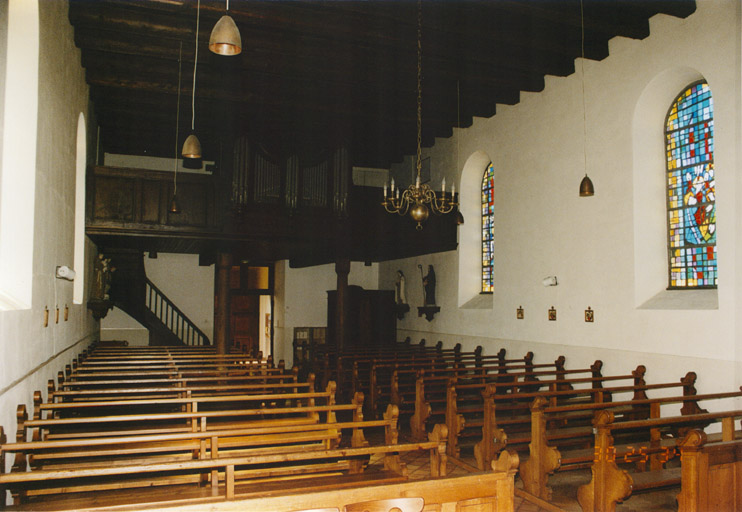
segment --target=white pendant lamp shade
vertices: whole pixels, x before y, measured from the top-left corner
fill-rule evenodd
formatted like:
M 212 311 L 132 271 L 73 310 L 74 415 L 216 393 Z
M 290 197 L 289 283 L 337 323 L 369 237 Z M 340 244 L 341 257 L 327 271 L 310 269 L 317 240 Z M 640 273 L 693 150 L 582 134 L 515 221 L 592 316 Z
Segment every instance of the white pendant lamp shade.
M 219 55 L 230 56 L 241 54 L 242 46 L 241 35 L 233 19 L 228 15 L 224 15 L 215 25 L 211 33 L 209 43 L 209 49 L 214 53 Z
M 191 133 L 187 138 L 184 143 L 182 150 L 182 156 L 185 158 L 189 158 L 196 159 L 201 158 L 201 146 L 200 142 L 194 133 Z

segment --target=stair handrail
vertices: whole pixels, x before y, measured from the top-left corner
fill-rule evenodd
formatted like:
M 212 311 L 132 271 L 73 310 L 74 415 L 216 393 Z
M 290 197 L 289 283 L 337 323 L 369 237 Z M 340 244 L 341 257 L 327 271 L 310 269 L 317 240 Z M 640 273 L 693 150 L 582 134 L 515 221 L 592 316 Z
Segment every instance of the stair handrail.
M 159 319 L 180 341 L 186 345 L 210 345 L 211 343 L 207 335 L 201 330 L 148 278 L 145 278 L 146 291 L 145 296 L 145 307 Z

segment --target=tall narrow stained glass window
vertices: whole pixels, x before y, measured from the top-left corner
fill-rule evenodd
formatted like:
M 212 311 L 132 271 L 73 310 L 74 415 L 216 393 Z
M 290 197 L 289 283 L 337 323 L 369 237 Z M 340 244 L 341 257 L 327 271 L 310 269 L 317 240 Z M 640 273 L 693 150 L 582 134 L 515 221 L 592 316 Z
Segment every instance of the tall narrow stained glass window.
M 492 164 L 489 164 L 484 174 L 482 184 L 482 199 L 481 203 L 482 211 L 482 293 L 492 293 L 494 289 L 493 269 L 494 247 L 494 169 Z
M 700 82 L 691 85 L 678 96 L 668 113 L 665 130 L 666 138 L 669 278 L 669 288 L 708 288 L 717 286 L 716 226 L 713 127 L 713 100 L 708 83 Z

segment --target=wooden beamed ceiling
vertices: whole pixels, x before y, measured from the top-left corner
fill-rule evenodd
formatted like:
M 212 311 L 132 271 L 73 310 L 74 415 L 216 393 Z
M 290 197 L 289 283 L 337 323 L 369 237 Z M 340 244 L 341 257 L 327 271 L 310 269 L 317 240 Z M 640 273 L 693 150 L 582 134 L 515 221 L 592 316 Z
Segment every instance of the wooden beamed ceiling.
M 310 156 L 342 145 L 349 148 L 353 165 L 385 168 L 416 150 L 416 73 L 417 3 L 413 1 L 231 0 L 229 9 L 243 36 L 243 53 L 234 57 L 216 56 L 207 50 L 210 31 L 224 11 L 224 1 L 201 1 L 195 123 L 206 159 L 219 159 L 225 138 L 243 134 L 272 152 Z M 581 55 L 580 0 L 424 0 L 422 6 L 423 87 L 422 144 L 430 147 L 436 137 L 449 137 L 454 126 L 469 127 L 474 117 L 495 116 L 497 104 L 517 104 L 521 91 L 542 91 L 545 75 L 566 76 L 574 72 L 575 59 Z M 168 157 L 174 157 L 179 48 L 182 42 L 182 74 L 179 134 L 181 145 L 190 130 L 197 4 L 195 0 L 70 0 L 69 14 L 101 132 L 100 150 L 107 152 Z M 694 0 L 584 0 L 585 58 L 599 60 L 608 56 L 608 41 L 615 36 L 643 38 L 649 35 L 649 16 L 659 13 L 685 18 L 695 10 Z

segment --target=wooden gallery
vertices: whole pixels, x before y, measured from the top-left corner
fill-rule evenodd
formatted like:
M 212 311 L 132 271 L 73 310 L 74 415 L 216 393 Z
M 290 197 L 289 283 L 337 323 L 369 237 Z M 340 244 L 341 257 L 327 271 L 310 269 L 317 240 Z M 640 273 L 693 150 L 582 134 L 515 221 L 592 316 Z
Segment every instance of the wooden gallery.
M 734 512 L 742 510 L 742 62 L 742 5 L 739 0 L 417 0 L 413 1 L 225 0 L 3 0 L 0 8 L 0 510 L 587 512 L 635 511 Z

